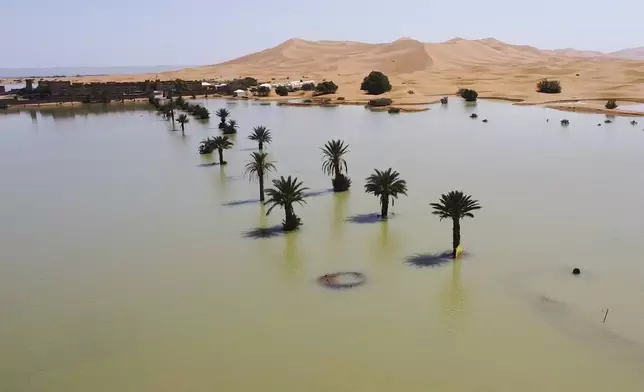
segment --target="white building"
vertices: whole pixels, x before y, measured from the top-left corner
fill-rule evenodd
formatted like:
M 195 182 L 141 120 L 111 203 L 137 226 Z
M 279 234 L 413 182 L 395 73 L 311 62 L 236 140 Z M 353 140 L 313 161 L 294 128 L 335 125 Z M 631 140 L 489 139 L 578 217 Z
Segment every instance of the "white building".
M 245 97 L 246 95 L 246 91 L 239 89 L 234 91 L 234 95 L 237 97 Z

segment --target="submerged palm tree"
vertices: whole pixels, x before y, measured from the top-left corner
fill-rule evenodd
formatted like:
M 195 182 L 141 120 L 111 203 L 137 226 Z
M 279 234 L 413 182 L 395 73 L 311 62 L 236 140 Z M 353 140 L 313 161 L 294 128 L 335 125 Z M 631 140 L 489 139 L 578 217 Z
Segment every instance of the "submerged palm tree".
M 381 211 L 381 218 L 386 219 L 388 214 L 389 202 L 389 198 L 392 197 L 392 206 L 393 204 L 393 199 L 397 199 L 398 195 L 401 194 L 406 196 L 407 186 L 405 180 L 399 178 L 399 173 L 391 168 L 383 171 L 374 168 L 375 173 L 366 178 L 365 192 L 380 197 Z
M 226 134 L 233 134 L 237 133 L 237 130 L 238 126 L 236 121 L 231 119 L 232 120 L 229 120 L 227 124 L 224 124 L 223 133 Z
M 253 152 L 251 155 L 251 160 L 245 165 L 244 174 L 248 176 L 251 181 L 256 178 L 259 182 L 260 198 L 262 202 L 265 200 L 264 193 L 264 180 L 268 172 L 276 169 L 273 161 L 268 160 L 268 154 L 263 152 Z
M 189 123 L 189 119 L 187 115 L 186 114 L 182 114 L 178 116 L 177 121 L 180 124 L 182 133 L 185 137 L 185 124 Z
M 175 105 L 171 98 L 165 105 L 164 105 L 166 109 L 167 115 L 171 117 L 173 129 L 174 131 L 175 125 L 175 115 L 174 111 L 175 109 Z
M 341 192 L 350 189 L 351 181 L 349 178 L 342 174 L 343 169 L 346 174 L 348 171 L 348 167 L 344 155 L 349 152 L 349 146 L 344 144 L 344 142 L 340 140 L 331 140 L 325 144 L 323 148 L 321 148 L 323 158 L 322 169 L 326 174 L 335 176 L 332 182 L 334 192 Z
M 221 166 L 227 163 L 227 162 L 223 160 L 223 150 L 232 148 L 233 144 L 227 136 L 218 136 L 211 139 L 211 141 L 213 148 L 218 150 L 219 158 L 219 162 Z
M 226 120 L 230 113 L 227 109 L 223 108 L 222 108 L 218 110 L 217 109 L 216 116 L 220 118 L 219 129 L 224 129 L 226 125 Z
M 250 140 L 257 141 L 259 146 L 259 151 L 263 150 L 264 144 L 269 144 L 272 140 L 271 132 L 264 126 L 258 126 L 253 129 L 253 133 L 247 137 Z
M 267 212 L 267 216 L 272 211 L 274 207 L 279 206 L 283 208 L 285 212 L 285 218 L 282 225 L 284 231 L 291 231 L 297 229 L 301 224 L 300 218 L 296 216 L 293 210 L 293 203 L 301 204 L 306 203 L 304 191 L 310 189 L 303 186 L 302 182 L 297 179 L 290 176 L 286 179 L 282 176 L 272 181 L 274 187 L 266 190 L 269 198 L 264 205 L 271 205 Z
M 473 211 L 481 209 L 478 201 L 471 199 L 471 195 L 466 195 L 460 191 L 452 191 L 447 194 L 443 194 L 438 203 L 430 203 L 430 204 L 434 210 L 432 214 L 440 216 L 440 220 L 451 218 L 453 222 L 453 244 L 452 257 L 456 258 L 457 249 L 460 244 L 460 219 L 467 217 L 470 218 L 474 218 Z

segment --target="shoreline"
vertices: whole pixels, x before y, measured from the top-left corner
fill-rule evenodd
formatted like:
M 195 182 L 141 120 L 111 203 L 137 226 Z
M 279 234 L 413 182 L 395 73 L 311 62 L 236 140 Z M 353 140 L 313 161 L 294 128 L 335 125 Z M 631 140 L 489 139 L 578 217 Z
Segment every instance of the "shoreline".
M 286 96 L 252 97 L 245 98 L 216 95 L 196 95 L 194 99 L 218 99 L 230 102 L 241 102 L 276 103 L 277 106 L 306 107 L 364 106 L 375 112 L 387 111 L 391 108 L 400 109 L 400 113 L 408 113 L 421 112 L 430 110 L 427 106 L 440 103 L 440 99 L 433 96 L 426 96 L 433 99 L 424 100 L 422 96 L 416 96 L 414 100 L 394 99 L 391 105 L 382 107 L 368 107 L 369 100 L 385 97 L 388 95 L 368 96 L 350 100 L 344 99 L 338 100 L 339 94 L 331 94 L 314 97 L 304 93 L 295 93 L 298 95 Z M 541 101 L 537 102 L 524 100 L 519 98 L 506 97 L 498 96 L 481 96 L 478 100 L 500 101 L 509 103 L 518 106 L 540 106 L 545 108 L 567 112 L 610 115 L 628 117 L 644 117 L 644 110 L 627 110 L 629 104 L 621 105 L 616 109 L 607 109 L 602 106 L 605 102 L 604 98 L 568 99 Z M 139 98 L 123 102 L 113 101 L 108 104 L 100 103 L 93 103 L 89 104 L 78 102 L 27 103 L 13 104 L 2 110 L 7 111 L 19 109 L 56 108 L 71 108 L 94 107 L 98 105 L 111 106 L 122 106 L 148 104 L 147 99 Z M 627 97 L 622 99 L 617 98 L 617 102 L 627 102 L 633 104 L 644 104 L 644 98 Z M 311 98 L 312 102 L 288 102 L 292 100 L 303 100 Z M 452 94 L 447 97 L 459 97 Z M 183 97 L 189 100 L 192 97 Z

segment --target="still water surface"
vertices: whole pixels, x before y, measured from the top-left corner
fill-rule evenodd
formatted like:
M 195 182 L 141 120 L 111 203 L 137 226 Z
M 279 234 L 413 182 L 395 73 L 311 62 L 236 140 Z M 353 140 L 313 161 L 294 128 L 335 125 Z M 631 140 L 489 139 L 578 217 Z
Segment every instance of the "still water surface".
M 225 105 L 241 126 L 234 149 L 224 152 L 228 166 L 198 166 L 207 161 L 195 152 L 201 138 L 218 134 L 216 117 L 206 124 L 191 120 L 183 137 L 152 111 L 79 109 L 0 113 L 0 391 L 229 391 L 524 391 L 634 392 L 644 390 L 644 260 L 644 212 L 644 133 L 623 117 L 599 128 L 604 116 L 573 114 L 485 101 L 471 108 L 457 102 L 422 113 L 398 115 L 372 113 L 360 107 L 294 108 L 207 100 L 211 112 Z M 279 209 L 267 217 L 256 199 L 258 186 L 241 177 L 243 166 L 254 146 L 245 136 L 260 123 L 272 129 L 274 142 L 267 147 L 281 175 L 296 175 L 314 192 L 304 207 L 295 207 L 305 225 L 297 233 L 260 239 L 246 235 L 251 229 L 279 224 L 283 217 Z M 411 256 L 444 252 L 451 244 L 451 224 L 432 217 L 429 203 L 451 189 L 462 189 L 479 199 L 484 209 L 461 225 L 467 259 L 426 268 L 409 262 Z M 408 181 L 409 196 L 398 199 L 389 222 L 355 223 L 350 219 L 379 211 L 378 199 L 363 193 L 364 178 L 374 169 L 393 167 Z M 352 145 L 347 158 L 354 188 L 348 194 L 330 194 L 331 179 L 322 174 L 318 147 L 335 136 Z M 368 283 L 350 291 L 332 291 L 316 285 L 317 276 L 345 269 L 364 272 Z M 580 278 L 569 274 L 573 266 L 583 269 Z M 566 129 L 558 124 L 564 116 L 572 122 Z M 480 113 L 478 121 L 468 118 L 470 112 Z M 606 324 L 602 323 L 605 308 L 610 308 Z

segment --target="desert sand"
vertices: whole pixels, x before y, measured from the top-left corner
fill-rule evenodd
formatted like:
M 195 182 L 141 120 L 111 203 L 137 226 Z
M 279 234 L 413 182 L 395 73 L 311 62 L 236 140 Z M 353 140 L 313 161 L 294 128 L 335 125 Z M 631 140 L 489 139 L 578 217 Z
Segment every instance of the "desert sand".
M 359 88 L 363 77 L 374 69 L 387 74 L 393 87 L 391 91 L 382 95 L 392 98 L 396 104 L 431 102 L 444 95 L 452 95 L 461 87 L 477 89 L 480 98 L 504 99 L 522 104 L 536 104 L 553 105 L 558 108 L 577 107 L 601 109 L 599 103 L 615 98 L 623 109 L 625 102 L 644 103 L 644 60 L 623 59 L 613 55 L 569 49 L 555 50 L 543 50 L 529 46 L 511 45 L 492 38 L 476 40 L 454 39 L 440 43 L 425 43 L 405 37 L 390 43 L 374 44 L 354 42 L 289 40 L 275 47 L 222 63 L 158 74 L 159 79 L 193 79 L 224 80 L 251 75 L 261 81 L 283 82 L 289 80 L 311 79 L 317 81 L 332 80 L 340 87 L 334 97 L 343 96 L 348 101 L 364 102 L 373 96 L 365 95 Z M 154 79 L 157 74 L 138 75 L 110 75 L 94 77 L 72 78 L 81 81 L 125 81 Z M 535 82 L 544 78 L 561 80 L 563 88 L 562 94 L 540 94 L 535 91 Z

